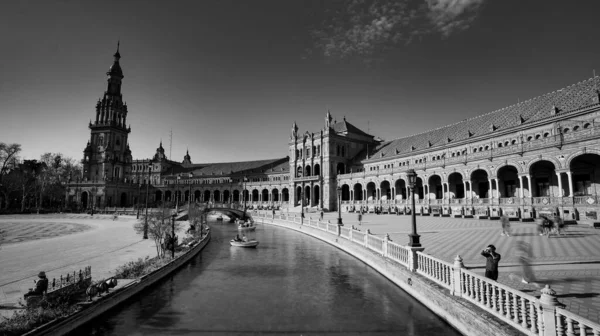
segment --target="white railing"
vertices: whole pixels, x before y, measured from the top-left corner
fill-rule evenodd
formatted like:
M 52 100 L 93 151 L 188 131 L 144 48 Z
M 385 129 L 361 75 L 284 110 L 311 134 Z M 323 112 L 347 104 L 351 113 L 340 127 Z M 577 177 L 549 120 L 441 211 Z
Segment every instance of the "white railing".
M 426 254 L 422 252 L 418 251 L 417 254 L 417 273 L 418 273 L 436 282 L 449 289 L 452 289 L 452 268 L 453 268 L 451 264 Z
M 352 241 L 361 245 L 364 246 L 365 242 L 365 233 L 359 231 L 353 230 L 352 231 Z
M 581 336 L 590 335 L 596 336 L 600 335 L 600 324 L 592 322 L 566 310 L 561 308 L 556 308 L 556 312 L 557 334 L 559 336 L 567 335 L 568 336 L 573 335 L 577 335 Z
M 536 297 L 531 296 L 497 282 L 476 274 L 465 269 L 461 269 L 461 296 L 470 301 L 485 309 L 526 334 L 536 335 L 541 328 L 542 314 L 542 312 L 539 301 Z
M 384 248 L 383 247 L 383 240 L 372 235 L 367 235 L 367 248 L 368 248 L 379 253 L 383 255 Z
M 331 234 L 356 243 L 365 248 L 379 253 L 384 257 L 397 262 L 410 270 L 413 263 L 417 273 L 448 289 L 451 295 L 462 297 L 504 321 L 520 331 L 528 335 L 561 336 L 600 336 L 600 325 L 561 308 L 560 303 L 556 302 L 555 292 L 547 286 L 541 290 L 542 295 L 540 299 L 504 285 L 468 270 L 462 264 L 462 258 L 457 255 L 454 265 L 426 254 L 418 250 L 392 242 L 388 236 L 381 238 L 371 235 L 369 231 L 365 232 L 359 231 L 351 227 L 339 227 L 335 224 L 305 218 L 304 224 L 320 229 Z M 288 223 L 300 223 L 300 217 L 288 217 L 281 215 L 281 219 Z M 264 223 L 269 223 L 272 217 L 267 215 L 259 213 L 257 217 L 265 219 Z
M 340 235 L 341 237 L 346 239 L 350 239 L 350 229 L 346 227 L 341 227 L 340 230 Z
M 388 240 L 387 251 L 387 257 L 401 264 L 407 268 L 409 264 L 409 256 L 410 250 L 405 247 L 392 242 Z

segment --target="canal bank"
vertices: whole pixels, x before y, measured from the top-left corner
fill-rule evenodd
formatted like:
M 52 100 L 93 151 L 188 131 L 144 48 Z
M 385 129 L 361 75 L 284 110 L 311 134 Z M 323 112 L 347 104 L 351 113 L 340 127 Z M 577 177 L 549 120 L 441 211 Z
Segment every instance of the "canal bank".
M 425 277 L 413 272 L 394 261 L 384 257 L 380 254 L 360 246 L 350 237 L 346 240 L 339 234 L 332 234 L 334 224 L 309 220 L 303 221 L 299 217 L 292 218 L 288 221 L 279 216 L 272 217 L 264 215 L 258 218 L 258 223 L 282 227 L 306 234 L 326 242 L 348 253 L 373 268 L 419 301 L 463 334 L 475 336 L 485 335 L 512 336 L 529 333 L 524 330 L 520 331 L 474 304 L 459 297 L 449 295 L 447 288 Z M 358 240 L 368 244 L 369 236 L 364 234 Z M 408 254 L 405 259 L 409 259 Z
M 87 323 L 91 323 L 101 315 L 123 303 L 164 278 L 181 267 L 199 254 L 207 245 L 211 238 L 211 231 L 209 228 L 204 236 L 201 240 L 190 246 L 188 250 L 174 259 L 164 266 L 150 273 L 133 280 L 123 279 L 117 279 L 127 284 L 118 287 L 100 297 L 96 297 L 91 303 L 86 302 L 80 303 L 80 310 L 70 316 L 47 323 L 23 335 L 26 336 L 58 336 L 68 334 Z

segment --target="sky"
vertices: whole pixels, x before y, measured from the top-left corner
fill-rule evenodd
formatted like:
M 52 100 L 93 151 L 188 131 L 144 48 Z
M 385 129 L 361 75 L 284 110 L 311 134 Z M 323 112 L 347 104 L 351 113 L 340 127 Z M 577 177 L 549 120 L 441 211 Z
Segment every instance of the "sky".
M 188 149 L 194 163 L 237 161 L 286 157 L 290 132 L 294 120 L 301 131 L 319 132 L 328 109 L 339 122 L 345 117 L 350 123 L 385 140 L 407 136 L 490 112 L 590 78 L 595 70 L 600 73 L 600 29 L 596 17 L 600 4 L 597 0 L 560 1 L 472 0 L 400 0 L 298 1 L 294 0 L 112 1 L 25 0 L 4 2 L 0 14 L 0 142 L 22 144 L 22 158 L 33 159 L 46 152 L 58 152 L 79 160 L 90 136 L 88 122 L 95 117 L 95 104 L 106 89 L 106 76 L 119 40 L 123 73 L 123 96 L 129 108 L 128 121 L 131 125 L 129 143 L 135 160 L 152 157 L 161 139 L 168 155 L 172 129 L 172 159 L 180 162 Z

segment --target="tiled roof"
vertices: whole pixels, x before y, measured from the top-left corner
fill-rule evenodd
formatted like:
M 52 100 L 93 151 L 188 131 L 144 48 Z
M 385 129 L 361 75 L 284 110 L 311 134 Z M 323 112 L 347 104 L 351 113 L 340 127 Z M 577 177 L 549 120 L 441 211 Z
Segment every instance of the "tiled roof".
M 366 133 L 355 126 L 345 120 L 336 123 L 330 126 L 337 133 L 351 133 L 355 134 L 369 137 L 373 137 L 373 136 Z
M 263 160 L 249 161 L 199 164 L 195 164 L 188 167 L 184 167 L 180 165 L 174 166 L 172 172 L 168 170 L 167 174 L 171 173 L 175 175 L 180 173 L 185 174 L 192 172 L 195 177 L 218 176 L 226 176 L 236 174 L 249 174 L 272 173 L 289 171 L 289 161 L 288 156 L 284 158 L 282 158 Z M 280 170 L 284 167 L 284 171 Z
M 482 115 L 421 133 L 385 142 L 370 150 L 369 158 L 387 157 L 409 153 L 413 150 L 419 150 L 447 144 L 449 139 L 450 142 L 462 140 L 472 137 L 488 134 L 493 130 L 506 130 L 521 124 L 533 123 L 551 117 L 554 106 L 558 109 L 557 114 L 568 112 L 598 103 L 596 89 L 600 87 L 600 77 L 595 77 L 517 104 Z

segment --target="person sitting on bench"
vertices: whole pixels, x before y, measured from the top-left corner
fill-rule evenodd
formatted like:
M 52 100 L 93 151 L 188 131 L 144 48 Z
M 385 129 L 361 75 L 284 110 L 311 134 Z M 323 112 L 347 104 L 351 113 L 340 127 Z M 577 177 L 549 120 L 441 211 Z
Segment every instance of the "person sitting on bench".
M 39 280 L 35 281 L 36 286 L 34 290 L 31 290 L 23 296 L 26 300 L 28 296 L 41 296 L 45 293 L 47 292 L 48 286 L 48 279 L 46 278 L 45 271 L 44 273 L 43 271 L 38 274 Z

